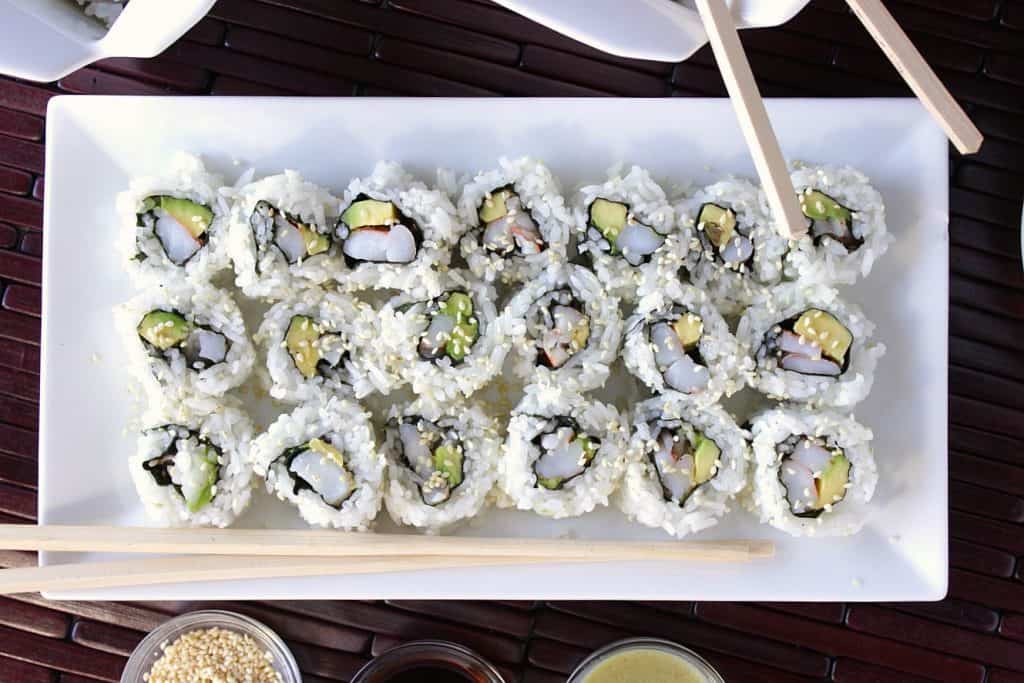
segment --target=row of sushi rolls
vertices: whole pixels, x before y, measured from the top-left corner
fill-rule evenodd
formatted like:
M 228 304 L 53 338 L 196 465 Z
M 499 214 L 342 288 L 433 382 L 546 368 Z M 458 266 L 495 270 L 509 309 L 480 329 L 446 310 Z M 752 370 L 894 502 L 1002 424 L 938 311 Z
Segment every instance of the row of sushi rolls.
M 610 504 L 636 522 L 682 537 L 715 525 L 734 505 L 793 535 L 847 535 L 861 529 L 878 479 L 869 430 L 851 412 L 868 395 L 883 345 L 872 340 L 873 324 L 834 288 L 864 278 L 889 245 L 882 199 L 862 173 L 850 167 L 793 164 L 792 176 L 808 226 L 807 236 L 793 241 L 779 235 L 761 188 L 740 176 L 668 192 L 641 167 L 618 166 L 603 181 L 564 193 L 550 169 L 533 158 L 501 159 L 496 168 L 463 177 L 441 170 L 429 185 L 393 162 L 379 162 L 369 176 L 352 180 L 339 196 L 290 170 L 258 179 L 251 169 L 230 186 L 195 156 L 180 151 L 159 175 L 134 179 L 117 200 L 124 262 L 140 292 L 113 311 L 129 365 L 142 388 L 137 449 L 130 459 L 130 475 L 151 519 L 170 526 L 227 526 L 243 512 L 259 487 L 293 506 L 310 526 L 371 530 L 383 507 L 397 524 L 437 534 L 472 519 L 488 506 L 523 509 L 550 518 L 575 517 Z M 253 386 L 273 398 L 282 414 L 265 427 L 256 427 L 244 400 Z M 721 402 L 742 390 L 759 403 L 740 425 Z M 247 329 L 238 301 L 265 310 L 257 329 Z

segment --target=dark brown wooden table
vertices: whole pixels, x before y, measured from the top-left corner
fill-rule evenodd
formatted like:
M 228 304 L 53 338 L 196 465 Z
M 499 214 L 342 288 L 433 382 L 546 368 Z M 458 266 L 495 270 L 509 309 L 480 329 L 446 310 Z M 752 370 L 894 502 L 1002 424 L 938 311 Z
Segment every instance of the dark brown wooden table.
M 1024 291 L 1018 234 L 1024 178 L 1024 0 L 889 0 L 888 5 L 988 137 L 981 153 L 966 160 L 951 152 L 950 453 L 950 591 L 947 600 L 930 604 L 736 604 L 724 603 L 290 602 L 221 604 L 266 621 L 288 640 L 310 682 L 345 680 L 367 659 L 404 640 L 428 637 L 450 639 L 469 645 L 500 664 L 511 682 L 555 683 L 591 649 L 631 633 L 664 636 L 697 648 L 732 681 L 964 681 L 1002 683 L 1024 682 L 1024 358 Z M 156 60 L 109 59 L 47 86 L 0 79 L 0 522 L 30 522 L 35 520 L 45 103 L 56 93 L 290 95 L 521 95 L 718 96 L 726 94 L 708 49 L 679 65 L 629 61 L 600 54 L 482 0 L 221 0 L 208 18 Z M 144 633 L 172 614 L 197 608 L 198 604 L 55 603 L 32 595 L 0 599 L 0 682 L 117 681 L 127 655 Z M 784 28 L 743 32 L 743 39 L 766 96 L 877 96 L 910 94 L 841 0 L 817 0 Z M 34 555 L 0 551 L 0 565 L 34 564 Z

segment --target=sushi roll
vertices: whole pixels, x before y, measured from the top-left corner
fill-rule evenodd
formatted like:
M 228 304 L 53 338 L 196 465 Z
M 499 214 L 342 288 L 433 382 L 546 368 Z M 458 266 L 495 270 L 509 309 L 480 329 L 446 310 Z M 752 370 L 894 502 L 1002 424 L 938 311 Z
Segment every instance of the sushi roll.
M 280 416 L 266 431 L 252 442 L 250 460 L 255 471 L 264 478 L 267 491 L 296 506 L 302 518 L 310 525 L 364 531 L 370 527 L 380 508 L 385 474 L 385 460 L 378 451 L 370 416 L 355 402 L 337 396 L 324 400 L 317 399 L 300 405 L 291 413 Z
M 870 342 L 875 327 L 855 305 L 845 303 L 834 290 L 822 285 L 802 285 L 794 283 L 777 286 L 745 312 L 738 325 L 737 338 L 753 355 L 755 367 L 751 380 L 752 387 L 772 398 L 808 403 L 818 406 L 850 408 L 866 397 L 870 391 L 877 361 L 885 352 L 884 344 Z
M 377 316 L 371 307 L 342 293 L 325 291 L 317 288 L 304 290 L 291 299 L 277 303 L 269 309 L 254 339 L 265 349 L 267 362 L 265 379 L 270 395 L 277 399 L 297 403 L 332 394 L 351 394 L 360 399 L 376 390 L 386 394 L 397 384 L 387 367 L 387 361 L 376 345 L 378 326 Z
M 132 180 L 129 189 L 117 195 L 116 205 L 121 225 L 119 243 L 126 269 L 137 286 L 148 286 L 185 278 L 198 282 L 208 281 L 220 271 L 229 266 L 227 243 L 229 215 L 227 202 L 218 192 L 224 181 L 219 175 L 208 172 L 200 158 L 180 151 L 172 157 L 164 173 Z
M 142 385 L 153 405 L 166 405 L 180 402 L 195 411 L 210 412 L 218 405 L 214 399 L 243 383 L 250 376 L 255 356 L 239 307 L 226 292 L 206 285 L 195 285 L 180 282 L 147 290 L 115 310 L 115 320 L 127 352 L 127 365 Z
M 807 408 L 783 405 L 760 413 L 751 422 L 754 464 L 752 487 L 752 502 L 762 521 L 795 536 L 840 536 L 853 534 L 861 529 L 867 518 L 878 475 L 871 447 L 872 432 L 851 418 L 832 411 L 815 411 Z
M 339 285 L 350 291 L 369 289 L 398 289 L 416 296 L 435 296 L 439 294 L 439 278 L 434 268 L 446 266 L 450 259 L 449 249 L 462 231 L 455 208 L 445 193 L 430 188 L 410 175 L 399 165 L 393 162 L 379 162 L 369 177 L 352 180 L 345 192 L 342 207 L 335 229 L 349 271 L 338 276 Z
M 459 522 L 473 517 L 483 509 L 495 481 L 501 443 L 496 423 L 477 405 L 450 405 L 444 412 L 435 412 L 430 406 L 416 402 L 403 409 L 393 406 L 385 431 L 383 450 L 388 462 L 388 481 L 384 496 L 385 505 L 394 523 L 421 528 L 430 533 L 436 533 Z
M 565 204 L 557 181 L 545 165 L 529 156 L 513 160 L 500 158 L 498 168 L 480 173 L 463 188 L 458 205 L 459 217 L 464 225 L 474 227 L 460 240 L 460 250 L 473 274 L 487 282 L 510 284 L 530 281 L 553 263 L 564 261 L 569 238 L 571 215 Z
M 792 280 L 852 284 L 860 277 L 868 277 L 875 261 L 884 254 L 893 238 L 887 232 L 884 204 L 881 195 L 872 187 L 864 174 L 849 166 L 796 166 L 791 175 L 804 214 L 808 220 L 808 233 L 804 238 L 791 245 L 785 260 L 785 275 Z
M 510 301 L 505 312 L 513 321 L 521 321 L 521 333 L 512 345 L 517 358 L 512 369 L 520 379 L 529 382 L 555 382 L 568 391 L 585 391 L 602 386 L 609 373 L 609 367 L 616 357 L 622 337 L 622 322 L 618 309 L 618 300 L 607 295 L 594 274 L 583 267 L 570 264 L 551 269 L 524 286 Z
M 169 415 L 158 411 L 150 413 L 143 420 L 144 427 L 138 439 L 136 453 L 128 462 L 133 482 L 149 518 L 162 526 L 208 526 L 225 527 L 233 523 L 249 504 L 253 485 L 253 473 L 246 456 L 253 434 L 253 426 L 248 416 L 233 403 L 227 403 L 211 414 L 192 416 Z
M 288 170 L 282 173 L 242 185 L 236 192 L 232 213 L 229 248 L 236 269 L 236 284 L 248 297 L 275 300 L 287 299 L 298 289 L 328 281 L 344 268 L 340 245 L 333 235 L 332 214 L 338 202 L 328 191 L 302 178 L 296 171 Z
M 729 178 L 701 189 L 677 205 L 677 219 L 681 225 L 692 228 L 692 236 L 686 260 L 692 283 L 707 292 L 724 316 L 737 315 L 767 287 L 779 283 L 782 277 L 782 260 L 789 242 L 777 233 L 768 213 L 766 199 L 759 188 L 745 179 Z
M 730 332 L 727 324 L 704 292 L 677 280 L 666 283 L 664 287 L 644 295 L 639 302 L 636 313 L 627 320 L 623 357 L 628 370 L 655 392 L 676 391 L 690 396 L 702 403 L 715 403 L 723 394 L 731 395 L 743 387 L 753 364 Z
M 495 307 L 497 296 L 492 286 L 479 281 L 466 271 L 450 270 L 442 276 L 442 293 L 434 298 L 422 300 L 406 295 L 395 296 L 381 311 L 381 344 L 392 343 L 388 357 L 397 361 L 396 375 L 411 383 L 414 393 L 441 406 L 472 394 L 501 372 L 505 358 L 521 326 L 507 316 L 498 316 Z
M 627 464 L 628 426 L 614 407 L 574 394 L 564 393 L 557 388 L 532 385 L 512 413 L 503 454 L 498 467 L 498 482 L 504 498 L 500 503 L 556 519 L 577 516 L 589 512 L 599 505 L 607 505 L 611 495 L 618 485 Z
M 588 255 L 594 270 L 602 284 L 612 295 L 630 303 L 636 299 L 642 268 L 655 268 L 667 258 L 684 259 L 690 243 L 688 227 L 685 233 L 676 230 L 675 213 L 664 191 L 643 168 L 633 166 L 623 176 L 621 165 L 610 169 L 606 182 L 580 188 L 574 210 L 574 221 L 580 253 Z
M 629 517 L 647 526 L 660 528 L 679 538 L 713 526 L 727 512 L 729 500 L 743 489 L 746 483 L 749 448 L 746 436 L 724 409 L 716 405 L 704 406 L 677 394 L 654 397 L 638 405 L 634 412 L 630 449 L 633 459 L 627 467 L 623 483 L 614 498 L 615 504 Z

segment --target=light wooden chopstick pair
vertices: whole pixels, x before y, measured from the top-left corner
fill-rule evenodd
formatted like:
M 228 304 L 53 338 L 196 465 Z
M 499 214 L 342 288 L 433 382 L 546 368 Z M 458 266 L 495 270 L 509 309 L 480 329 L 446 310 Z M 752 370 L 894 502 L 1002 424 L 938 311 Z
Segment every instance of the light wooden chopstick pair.
M 592 562 L 679 561 L 742 562 L 774 556 L 774 544 L 765 541 L 625 542 L 549 539 L 450 537 L 395 534 L 366 534 L 319 530 L 193 529 L 161 529 L 129 527 L 0 525 L 0 549 L 157 554 L 174 556 L 0 570 L 0 594 L 149 585 L 198 581 L 379 573 L 440 569 Z
M 778 142 L 725 0 L 695 0 L 714 54 L 740 123 L 741 129 L 750 151 L 780 232 L 790 239 L 799 239 L 806 234 L 807 222 L 802 213 Z M 880 0 L 847 0 L 848 4 L 870 33 L 916 95 L 941 126 L 961 154 L 976 153 L 983 142 L 983 136 L 945 87 Z

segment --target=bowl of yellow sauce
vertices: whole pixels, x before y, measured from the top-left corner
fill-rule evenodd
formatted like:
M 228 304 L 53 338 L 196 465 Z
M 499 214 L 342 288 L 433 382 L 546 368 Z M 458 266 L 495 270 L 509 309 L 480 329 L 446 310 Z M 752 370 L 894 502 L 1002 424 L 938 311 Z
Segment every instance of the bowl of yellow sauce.
M 633 638 L 613 643 L 593 653 L 578 666 L 568 679 L 568 683 L 636 683 L 640 681 L 647 683 L 724 683 L 724 679 L 711 666 L 707 661 L 691 650 L 670 641 L 651 638 Z

